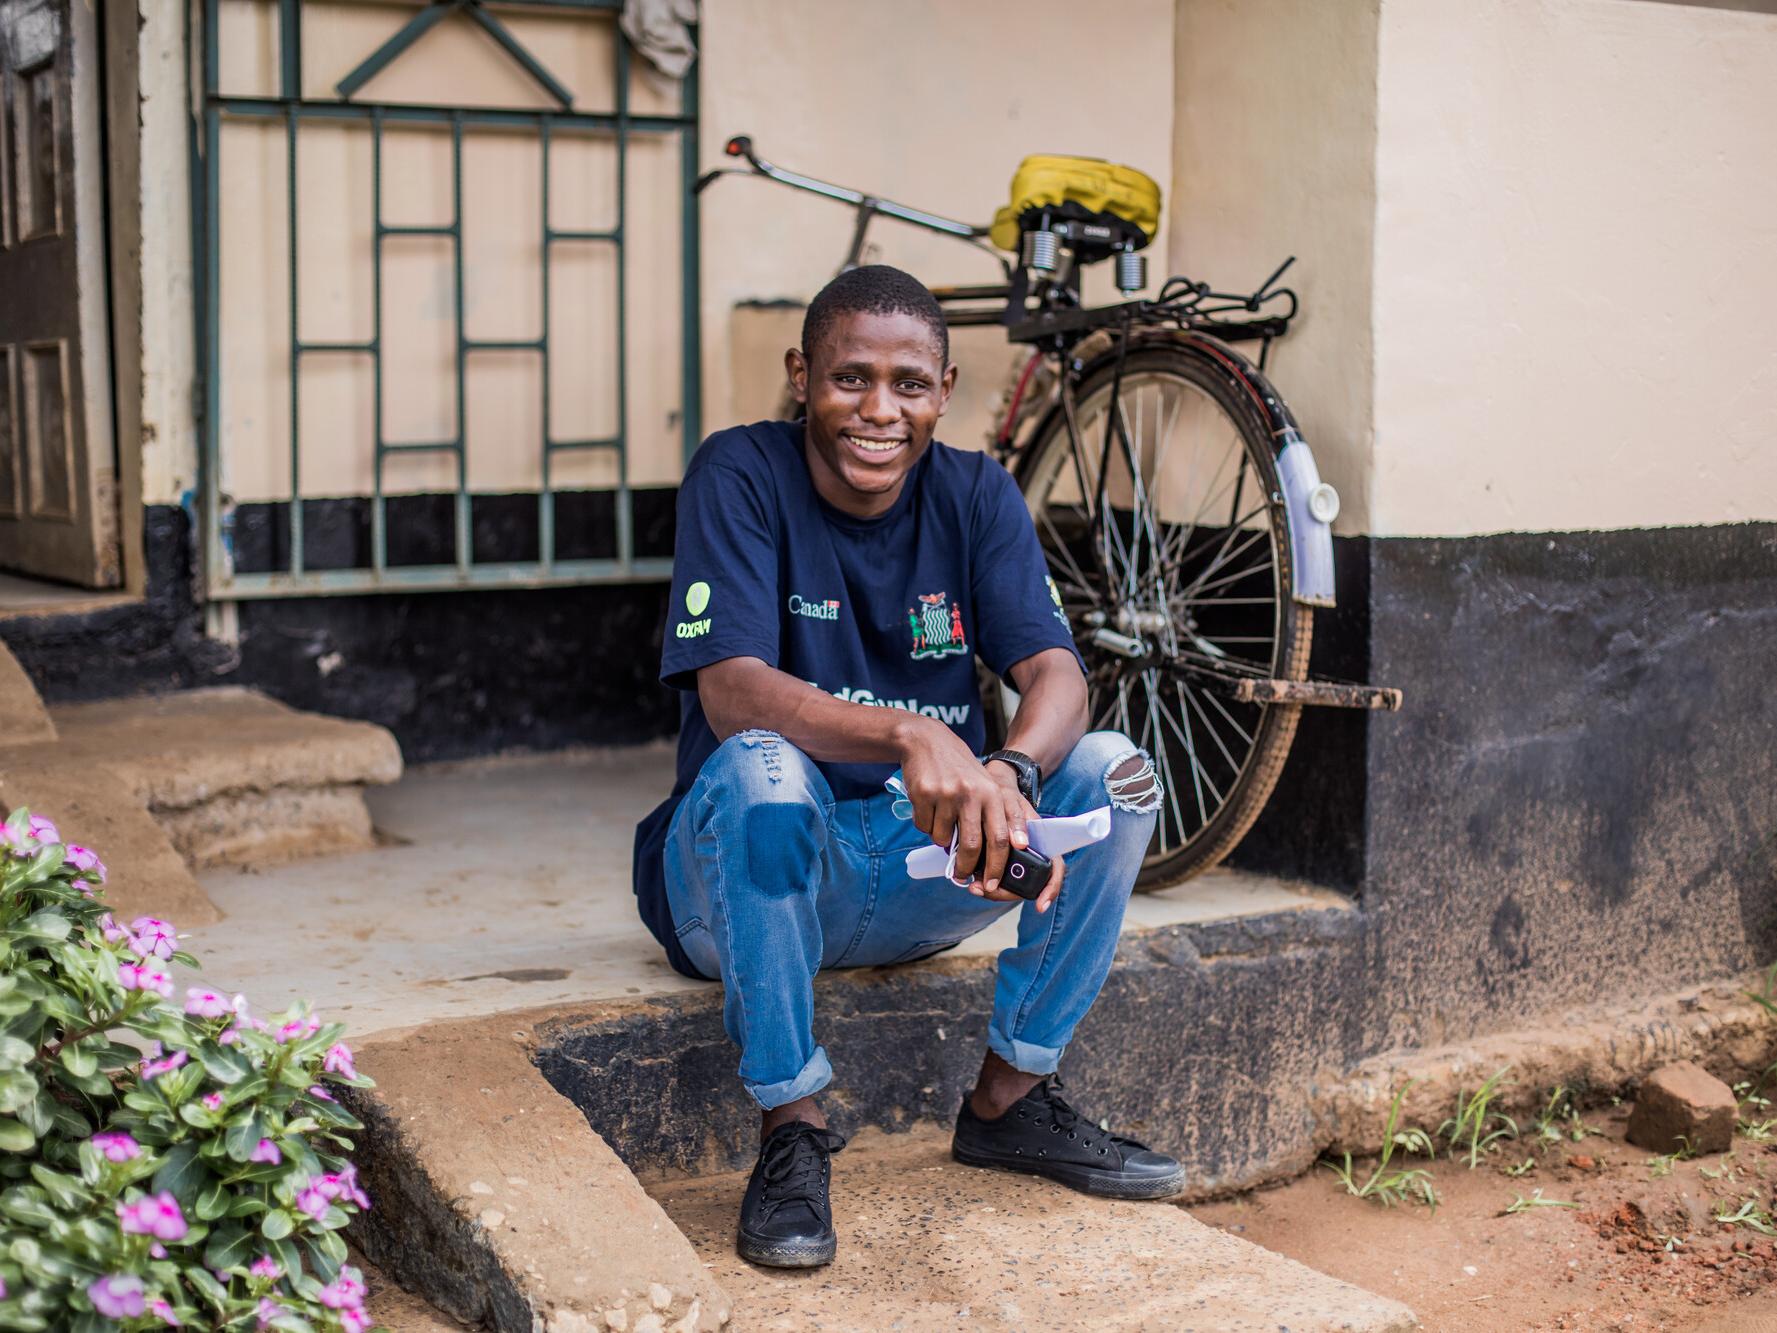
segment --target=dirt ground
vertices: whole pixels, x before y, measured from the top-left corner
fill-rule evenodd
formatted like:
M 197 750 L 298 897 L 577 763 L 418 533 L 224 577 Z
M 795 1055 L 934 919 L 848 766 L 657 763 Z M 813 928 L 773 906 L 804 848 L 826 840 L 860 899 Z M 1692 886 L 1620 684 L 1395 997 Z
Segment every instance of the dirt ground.
M 1352 1196 L 1323 1168 L 1286 1185 L 1191 1209 L 1199 1219 L 1413 1308 L 1431 1333 L 1540 1333 L 1544 1330 L 1680 1330 L 1691 1333 L 1777 1333 L 1777 1242 L 1746 1226 L 1723 1226 L 1712 1215 L 1721 1200 L 1733 1209 L 1750 1197 L 1768 1218 L 1777 1186 L 1777 1145 L 1736 1137 L 1734 1152 L 1669 1163 L 1623 1140 L 1628 1106 L 1595 1110 L 1581 1118 L 1599 1134 L 1537 1150 L 1525 1139 L 1505 1140 L 1471 1172 L 1464 1161 L 1412 1159 L 1411 1166 L 1430 1166 L 1441 1202 L 1433 1214 L 1417 1202 L 1388 1208 Z M 1578 1204 L 1576 1208 L 1540 1206 L 1508 1215 L 1507 1206 L 1540 1188 L 1544 1201 Z M 1516 1178 L 1503 1171 L 1528 1159 L 1535 1165 Z

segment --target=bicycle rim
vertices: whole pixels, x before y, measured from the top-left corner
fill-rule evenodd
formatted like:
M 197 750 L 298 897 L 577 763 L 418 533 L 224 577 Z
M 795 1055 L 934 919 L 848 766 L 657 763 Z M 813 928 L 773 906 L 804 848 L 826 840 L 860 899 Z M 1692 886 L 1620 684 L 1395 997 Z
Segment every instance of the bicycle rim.
M 1311 629 L 1311 613 L 1291 601 L 1288 530 L 1268 427 L 1226 369 L 1185 344 L 1130 349 L 1118 377 L 1114 352 L 1087 369 L 1077 391 L 1078 448 L 1073 446 L 1059 405 L 1040 426 L 1018 472 L 1021 486 L 1088 669 L 1092 727 L 1122 730 L 1152 755 L 1166 791 L 1137 887 L 1157 889 L 1220 862 L 1245 833 L 1269 797 L 1293 737 L 1298 708 L 1238 703 L 1216 689 L 1216 677 L 1305 678 Z M 1110 408 L 1115 386 L 1124 429 L 1115 430 Z

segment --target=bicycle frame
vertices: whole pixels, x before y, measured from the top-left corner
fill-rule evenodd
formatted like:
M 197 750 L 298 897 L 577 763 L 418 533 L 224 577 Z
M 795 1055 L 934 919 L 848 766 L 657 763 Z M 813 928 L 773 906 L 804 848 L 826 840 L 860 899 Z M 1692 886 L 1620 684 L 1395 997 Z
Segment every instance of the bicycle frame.
M 1010 341 L 1034 344 L 1040 351 L 1060 353 L 1097 329 L 1135 325 L 1170 325 L 1202 331 L 1227 342 L 1261 341 L 1258 366 L 1265 369 L 1271 342 L 1285 333 L 1298 308 L 1294 291 L 1274 285 L 1295 260 L 1291 256 L 1251 294 L 1223 293 L 1184 277 L 1169 278 L 1157 298 L 1087 308 L 1079 303 L 1080 265 L 1072 258 L 1055 278 L 1040 280 L 1032 290 L 1036 308 L 1018 294 L 1019 269 L 1009 258 L 983 240 L 990 230 L 779 167 L 757 154 L 750 136 L 740 135 L 726 141 L 725 154 L 746 160 L 747 167 L 719 167 L 701 175 L 692 188 L 698 194 L 723 175 L 756 176 L 851 206 L 857 215 L 841 271 L 859 266 L 871 222 L 880 215 L 961 241 L 992 256 L 1007 278 L 1004 284 L 931 287 L 952 327 L 1003 325 Z M 1240 311 L 1257 315 L 1263 305 L 1287 298 L 1288 310 L 1254 319 L 1224 320 L 1216 317 Z

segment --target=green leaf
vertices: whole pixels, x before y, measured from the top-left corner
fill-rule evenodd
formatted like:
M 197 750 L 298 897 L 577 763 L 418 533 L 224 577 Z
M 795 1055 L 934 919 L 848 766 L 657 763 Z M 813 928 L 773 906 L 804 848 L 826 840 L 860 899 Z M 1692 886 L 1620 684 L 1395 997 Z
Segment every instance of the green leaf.
M 237 1226 L 221 1227 L 212 1235 L 204 1253 L 205 1266 L 212 1269 L 225 1270 L 244 1266 L 248 1263 L 253 1244 L 253 1234 Z
M 234 1198 L 228 1207 L 226 1215 L 231 1218 L 241 1218 L 253 1216 L 266 1211 L 269 1207 L 263 1200 L 253 1196 L 244 1194 Z
M 30 938 L 48 940 L 59 940 L 65 938 L 70 930 L 70 923 L 64 915 L 52 909 L 45 909 L 29 917 L 14 928 L 19 933 Z
M 173 1145 L 165 1154 L 153 1180 L 155 1191 L 169 1190 L 175 1195 L 182 1207 L 190 1207 L 208 1175 L 206 1170 L 197 1160 L 197 1147 L 188 1141 Z
M 95 1074 L 98 1068 L 97 1055 L 77 1043 L 76 1045 L 62 1047 L 58 1057 L 63 1067 L 71 1074 L 79 1078 L 87 1078 Z
M 238 1084 L 252 1073 L 251 1065 L 244 1056 L 228 1048 L 206 1043 L 198 1054 L 204 1068 L 217 1082 L 227 1086 Z
M 247 1162 L 259 1142 L 265 1135 L 262 1120 L 255 1110 L 229 1126 L 225 1140 L 227 1154 L 233 1161 Z
M 93 1097 L 104 1097 L 113 1093 L 114 1089 L 109 1080 L 95 1069 L 83 1076 L 66 1069 L 59 1071 L 56 1076 L 56 1081 Z
M 83 1207 L 89 1201 L 90 1195 L 75 1178 L 53 1170 L 39 1163 L 34 1163 L 31 1168 L 31 1175 L 45 1190 L 57 1206 L 69 1212 Z
M 294 1240 L 288 1238 L 269 1242 L 270 1251 L 283 1267 L 286 1274 L 298 1274 L 302 1272 L 302 1256 Z M 331 1282 L 332 1277 L 325 1280 Z
M 260 1223 L 260 1233 L 269 1240 L 276 1241 L 289 1236 L 294 1229 L 294 1221 L 289 1212 L 283 1209 L 273 1209 L 267 1213 Z
M 228 1298 L 226 1290 L 206 1269 L 192 1266 L 184 1269 L 182 1275 L 185 1281 L 191 1286 L 207 1301 L 218 1310 L 222 1310 L 227 1303 Z
M 35 1057 L 36 1051 L 32 1045 L 13 1036 L 0 1036 L 0 1070 L 17 1070 L 29 1063 Z
M 0 1112 L 14 1113 L 33 1102 L 39 1090 L 37 1080 L 28 1072 L 16 1069 L 0 1072 Z
M 198 1194 L 195 1206 L 196 1215 L 207 1222 L 219 1219 L 228 1211 L 229 1198 L 228 1187 L 218 1178 Z
M 305 1245 L 309 1252 L 317 1274 L 323 1284 L 332 1282 L 347 1258 L 347 1248 L 343 1239 L 335 1231 L 324 1231 L 318 1234 L 305 1237 Z

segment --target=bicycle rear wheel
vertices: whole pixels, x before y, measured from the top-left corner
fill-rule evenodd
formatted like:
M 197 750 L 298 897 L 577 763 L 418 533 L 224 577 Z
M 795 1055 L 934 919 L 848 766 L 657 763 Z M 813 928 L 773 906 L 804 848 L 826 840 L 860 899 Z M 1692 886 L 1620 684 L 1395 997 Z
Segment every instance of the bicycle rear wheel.
M 1230 350 L 1195 337 L 1147 341 L 1128 347 L 1119 370 L 1116 347 L 1086 366 L 1075 390 L 1077 433 L 1070 433 L 1062 404 L 1050 408 L 1014 467 L 1087 666 L 1093 727 L 1121 729 L 1152 754 L 1166 793 L 1136 888 L 1150 890 L 1177 883 L 1220 862 L 1247 832 L 1275 786 L 1294 735 L 1299 706 L 1238 703 L 1224 692 L 1229 676 L 1305 680 L 1312 632 L 1312 611 L 1292 600 L 1289 531 L 1270 424 L 1237 369 L 1245 364 Z M 1125 429 L 1113 428 L 1113 389 Z

